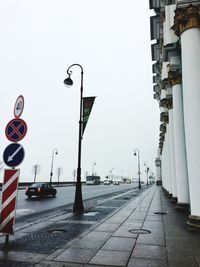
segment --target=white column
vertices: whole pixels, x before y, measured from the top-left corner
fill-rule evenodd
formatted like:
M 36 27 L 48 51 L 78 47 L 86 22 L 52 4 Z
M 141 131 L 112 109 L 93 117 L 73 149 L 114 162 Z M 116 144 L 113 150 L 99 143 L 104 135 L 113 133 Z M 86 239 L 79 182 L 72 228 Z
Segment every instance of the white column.
M 170 147 L 169 128 L 169 124 L 167 124 L 166 127 L 166 168 L 167 176 L 168 190 L 171 195 L 172 193 L 172 181 L 171 168 L 170 161 L 171 163 L 170 152 Z
M 155 161 L 156 169 L 156 184 L 158 185 L 162 185 L 162 181 L 161 170 L 161 162 L 160 147 L 157 152 L 157 157 Z
M 184 118 L 185 126 L 185 130 L 186 146 L 188 166 L 189 189 L 190 193 L 191 215 L 200 217 L 200 28 L 193 28 L 184 31 L 181 35 L 182 57 L 182 65 L 183 87 Z
M 163 146 L 161 158 L 162 159 L 161 162 L 162 166 L 161 170 L 162 174 L 162 184 L 164 189 L 167 190 L 168 190 L 167 182 L 166 171 L 166 141 L 164 141 Z
M 171 175 L 171 185 L 173 198 L 177 198 L 177 194 L 176 177 L 176 172 L 175 161 L 174 144 L 174 138 L 173 121 L 173 109 L 169 109 L 168 114 L 169 112 L 169 149 L 170 157 Z
M 189 199 L 189 187 L 188 183 L 187 162 L 186 155 L 185 134 L 184 123 L 183 110 L 182 89 L 182 88 L 181 84 L 174 84 L 172 88 L 173 92 L 173 111 L 174 133 L 174 145 L 176 173 L 177 188 L 178 206 L 183 206 L 189 204 L 190 200 Z

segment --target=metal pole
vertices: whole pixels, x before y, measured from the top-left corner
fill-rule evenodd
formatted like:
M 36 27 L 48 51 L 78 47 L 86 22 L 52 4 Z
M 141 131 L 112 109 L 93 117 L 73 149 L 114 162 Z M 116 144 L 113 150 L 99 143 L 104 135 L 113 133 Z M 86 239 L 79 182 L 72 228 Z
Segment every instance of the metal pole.
M 79 66 L 81 69 L 81 78 L 80 97 L 80 110 L 79 125 L 79 129 L 78 148 L 78 162 L 77 173 L 77 177 L 75 193 L 75 199 L 73 207 L 73 212 L 76 213 L 83 213 L 84 211 L 84 209 L 82 197 L 81 172 L 81 155 L 82 137 L 82 122 L 83 96 L 83 69 L 81 65 L 79 64 L 73 64 L 68 68 L 67 72 L 70 76 L 72 74 L 69 71 L 72 66 Z
M 92 177 L 94 174 L 94 167 L 96 164 L 96 162 L 93 162 L 92 167 Z
M 138 157 L 138 175 L 139 183 L 138 188 L 141 189 L 141 185 L 140 174 L 140 158 L 139 149 L 135 149 L 134 152 L 135 157 L 137 154 Z M 137 150 L 137 153 L 136 152 Z
M 52 183 L 53 169 L 53 163 L 54 155 L 54 151 L 53 149 L 52 156 L 51 166 L 50 179 L 50 187 Z
M 149 167 L 147 167 L 147 187 L 148 185 L 148 177 Z
M 138 188 L 141 189 L 141 185 L 140 174 L 140 158 L 139 149 L 137 150 L 138 152 L 138 172 L 139 180 L 139 184 Z
M 58 154 L 57 149 L 54 149 L 52 152 L 52 157 L 51 166 L 50 179 L 50 187 L 52 183 L 53 172 L 53 168 L 54 156 L 55 153 Z
M 7 245 L 9 241 L 9 234 L 6 234 L 5 239 L 5 244 Z

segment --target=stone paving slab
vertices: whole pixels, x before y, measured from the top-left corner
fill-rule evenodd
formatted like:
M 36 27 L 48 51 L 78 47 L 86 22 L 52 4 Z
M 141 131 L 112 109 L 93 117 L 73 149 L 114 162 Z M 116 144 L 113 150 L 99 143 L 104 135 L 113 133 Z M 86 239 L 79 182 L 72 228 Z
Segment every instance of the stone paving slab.
M 128 267 L 168 267 L 167 261 L 165 260 L 157 260 L 151 259 L 135 258 L 131 258 L 127 266 Z
M 164 194 L 161 187 L 154 186 L 145 191 L 139 196 L 122 207 L 116 212 L 109 216 L 97 225 L 93 224 L 89 230 L 72 240 L 49 255 L 26 253 L 20 255 L 9 251 L 5 259 L 5 253 L 0 252 L 0 267 L 59 267 L 117 267 L 196 267 L 200 267 L 200 233 L 192 233 L 187 230 L 186 223 L 187 216 L 176 212 L 174 203 L 173 205 Z M 130 231 L 144 229 L 151 231 L 148 233 L 133 233 Z M 162 211 L 167 211 L 165 215 L 153 213 Z M 10 262 L 3 262 L 11 265 L 1 265 L 3 260 L 10 260 Z M 20 259 L 21 263 L 17 265 Z M 13 265 L 15 261 L 16 265 Z
M 103 264 L 109 266 L 114 266 L 112 265 L 119 266 L 126 266 L 126 265 L 128 262 L 130 256 L 130 252 L 128 251 L 111 251 L 113 252 L 106 250 L 99 250 L 95 256 L 94 256 L 90 262 L 90 263 L 98 265 L 99 264 Z

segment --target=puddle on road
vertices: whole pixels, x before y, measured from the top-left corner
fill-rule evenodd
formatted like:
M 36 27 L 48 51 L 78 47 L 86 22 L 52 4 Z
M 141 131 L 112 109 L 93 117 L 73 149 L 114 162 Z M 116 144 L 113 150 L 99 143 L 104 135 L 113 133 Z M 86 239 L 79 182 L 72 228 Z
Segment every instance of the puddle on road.
M 16 214 L 19 215 L 25 215 L 33 213 L 32 209 L 17 209 Z

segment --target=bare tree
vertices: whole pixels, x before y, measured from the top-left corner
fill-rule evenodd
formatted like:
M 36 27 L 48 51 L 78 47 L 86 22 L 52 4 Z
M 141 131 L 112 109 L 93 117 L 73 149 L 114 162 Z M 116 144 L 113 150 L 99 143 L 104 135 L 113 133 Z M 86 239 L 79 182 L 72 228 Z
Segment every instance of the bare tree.
M 41 170 L 41 166 L 39 164 L 35 164 L 34 166 L 33 164 L 32 172 L 34 175 L 34 182 L 35 184 L 37 174 L 39 174 Z
M 57 175 L 58 179 L 58 183 L 59 183 L 59 179 L 63 172 L 63 171 L 62 167 L 58 167 L 56 170 Z
M 75 182 L 76 176 L 76 169 L 74 169 L 72 173 L 74 178 L 74 182 Z

